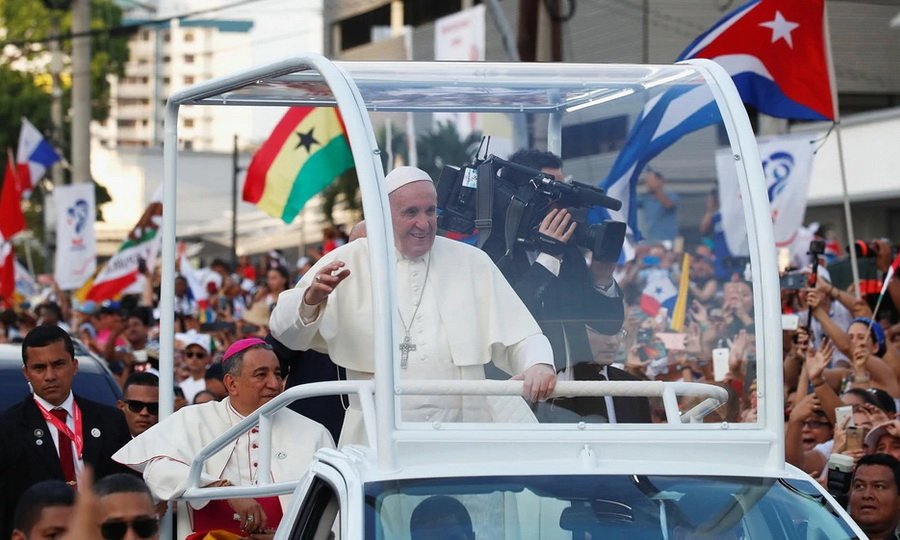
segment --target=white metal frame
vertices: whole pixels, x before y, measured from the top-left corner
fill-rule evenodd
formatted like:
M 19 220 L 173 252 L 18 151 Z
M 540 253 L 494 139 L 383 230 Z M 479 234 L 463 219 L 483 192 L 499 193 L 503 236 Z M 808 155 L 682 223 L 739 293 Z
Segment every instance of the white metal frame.
M 711 397 L 684 416 L 700 417 L 722 397 L 720 388 L 710 393 L 710 386 L 685 383 L 559 382 L 557 395 L 654 395 L 663 397 L 669 422 L 667 427 L 639 425 L 548 425 L 512 426 L 403 424 L 398 428 L 399 395 L 441 392 L 484 395 L 514 395 L 521 391 L 521 382 L 486 381 L 472 384 L 435 381 L 400 382 L 394 347 L 400 328 L 392 303 L 396 297 L 393 258 L 393 237 L 380 157 L 365 103 L 352 77 L 353 63 L 334 63 L 319 55 L 311 54 L 192 86 L 172 95 L 166 107 L 164 160 L 160 367 L 162 388 L 173 388 L 175 228 L 177 181 L 178 115 L 181 105 L 228 105 L 230 91 L 267 79 L 311 70 L 329 86 L 345 123 L 359 180 L 367 223 L 373 295 L 374 365 L 379 377 L 367 382 L 322 383 L 289 390 L 240 423 L 204 450 L 203 459 L 225 446 L 234 437 L 258 422 L 266 445 L 272 413 L 297 398 L 332 393 L 356 393 L 361 399 L 368 437 L 375 454 L 359 455 L 387 475 L 419 460 L 423 444 L 443 449 L 475 448 L 473 461 L 490 458 L 491 449 L 479 441 L 505 446 L 526 442 L 538 448 L 536 455 L 549 456 L 578 442 L 590 454 L 613 443 L 626 450 L 643 444 L 662 449 L 691 449 L 666 460 L 704 462 L 708 475 L 733 473 L 735 462 L 715 460 L 725 447 L 738 449 L 748 468 L 773 475 L 785 473 L 780 368 L 767 367 L 765 359 L 781 358 L 778 284 L 767 196 L 755 138 L 732 80 L 719 65 L 702 59 L 686 62 L 705 79 L 719 106 L 732 148 L 748 225 L 751 252 L 758 358 L 760 415 L 758 424 L 743 425 L 682 423 L 674 396 L 704 394 Z M 299 482 L 271 484 L 249 488 L 232 487 L 200 490 L 198 484 L 201 458 L 191 470 L 191 486 L 183 498 L 192 499 L 284 493 L 294 490 Z M 562 111 L 541 110 L 548 118 L 548 146 L 559 151 Z M 160 417 L 170 415 L 173 408 L 173 394 L 162 392 Z M 241 96 L 238 105 L 289 105 L 284 102 L 255 103 Z M 269 453 L 263 451 L 261 479 L 271 465 Z M 330 456 L 362 451 L 351 447 Z M 518 69 L 516 63 L 503 69 Z

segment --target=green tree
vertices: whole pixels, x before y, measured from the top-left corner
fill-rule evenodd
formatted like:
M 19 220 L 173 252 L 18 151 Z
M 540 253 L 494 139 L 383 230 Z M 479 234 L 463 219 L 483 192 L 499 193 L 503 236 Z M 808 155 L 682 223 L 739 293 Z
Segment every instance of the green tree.
M 0 43 L 0 124 L 0 167 L 6 168 L 7 156 L 6 149 L 16 150 L 22 118 L 27 118 L 49 138 L 50 133 L 51 79 L 47 71 L 49 60 L 50 38 L 57 34 L 64 36 L 71 33 L 71 14 L 66 0 L 0 0 L 0 27 L 4 41 Z M 110 75 L 122 76 L 128 58 L 127 33 L 119 29 L 122 21 L 122 11 L 113 0 L 91 0 L 92 30 L 114 30 L 110 32 L 101 31 L 91 38 L 91 97 L 92 119 L 102 121 L 108 117 L 110 104 Z M 28 229 L 39 239 L 44 238 L 44 185 L 40 185 L 23 207 Z M 69 111 L 71 102 L 71 39 L 62 39 L 60 47 L 63 58 L 62 89 L 63 111 Z M 69 147 L 70 119 L 66 116 L 61 132 L 61 139 L 52 141 L 57 150 L 66 155 Z M 101 205 L 112 200 L 104 187 L 94 183 L 99 220 L 102 220 Z M 42 259 L 39 255 L 35 262 L 37 271 L 47 271 Z M 58 21 L 59 31 L 54 30 L 54 19 Z M 52 10 L 47 3 L 56 5 L 60 9 Z
M 476 132 L 462 138 L 453 122 L 440 122 L 429 132 L 420 135 L 417 139 L 418 166 L 427 172 L 436 182 L 439 176 L 444 164 L 459 165 L 470 162 L 481 140 L 481 134 Z M 333 210 L 342 201 L 346 202 L 347 208 L 357 213 L 357 217 L 361 217 L 361 202 L 357 175 L 354 168 L 340 177 L 322 192 L 322 212 L 327 223 L 334 224 Z M 395 132 L 391 138 L 392 155 L 399 156 L 402 163 L 409 163 L 405 133 Z M 383 149 L 387 148 L 385 127 L 380 127 L 376 135 L 379 148 Z M 394 166 L 387 163 L 388 153 L 382 149 L 381 156 L 384 171 L 389 172 Z
M 40 100 L 29 99 L 19 94 L 3 94 L 11 100 L 23 102 L 0 107 L 0 125 L 5 126 L 3 137 L 17 139 L 21 116 L 26 116 L 41 132 L 49 133 L 50 124 L 49 117 L 51 82 L 47 67 L 49 63 L 49 39 L 56 35 L 66 36 L 71 33 L 71 11 L 51 9 L 40 0 L 0 0 L 0 28 L 5 29 L 4 42 L 0 43 L 0 65 L 5 80 L 7 72 L 18 70 L 37 92 L 43 92 L 47 98 Z M 91 0 L 91 28 L 98 31 L 91 39 L 91 93 L 92 119 L 102 121 L 108 117 L 110 104 L 110 76 L 122 76 L 128 59 L 127 30 L 121 30 L 122 11 L 113 0 Z M 68 111 L 71 100 L 71 63 L 72 39 L 63 38 L 60 44 L 63 57 L 62 90 L 63 111 Z M 52 141 L 65 154 L 68 148 L 69 119 L 65 117 L 61 140 Z M 59 31 L 54 30 L 53 20 L 58 20 Z M 52 0 L 58 5 L 65 4 L 64 0 Z
M 432 130 L 419 136 L 417 142 L 418 167 L 428 172 L 435 181 L 439 178 L 442 168 L 446 165 L 460 166 L 471 161 L 477 149 L 481 139 L 481 133 L 474 132 L 465 137 L 461 137 L 454 123 L 448 120 L 447 122 L 438 122 Z
M 346 202 L 347 208 L 354 213 L 354 222 L 362 218 L 362 207 L 359 189 L 358 177 L 354 168 L 341 175 L 327 188 L 322 193 L 322 210 L 325 221 L 330 224 L 334 224 L 334 211 L 339 202 Z M 392 155 L 399 158 L 404 163 L 408 163 L 408 154 L 406 144 L 406 137 L 404 133 L 395 131 L 391 138 L 391 145 Z M 383 149 L 387 148 L 386 139 L 386 128 L 382 127 L 376 132 L 376 140 L 379 148 Z M 391 170 L 387 162 L 389 154 L 382 149 L 381 156 L 382 165 L 385 171 Z

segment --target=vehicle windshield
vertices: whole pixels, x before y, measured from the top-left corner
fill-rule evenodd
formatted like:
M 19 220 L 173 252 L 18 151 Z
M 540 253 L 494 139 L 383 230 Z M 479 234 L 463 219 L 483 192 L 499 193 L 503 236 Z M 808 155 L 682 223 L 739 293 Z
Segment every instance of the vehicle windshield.
M 465 253 L 448 256 L 439 239 L 431 256 L 397 263 L 397 289 L 402 341 L 409 338 L 410 349 L 395 353 L 401 379 L 509 379 L 525 367 L 515 347 L 527 332 L 543 332 L 551 346 L 554 367 L 562 381 L 681 381 L 707 384 L 679 397 L 676 418 L 667 418 L 663 398 L 572 396 L 538 404 L 460 395 L 404 396 L 401 417 L 407 422 L 511 422 L 570 423 L 757 422 L 756 396 L 764 393 L 757 379 L 756 326 L 748 233 L 736 172 L 739 163 L 708 81 L 691 66 L 605 66 L 586 71 L 585 66 L 541 66 L 512 74 L 494 66 L 437 64 L 426 85 L 393 77 L 388 85 L 378 63 L 349 66 L 369 111 L 386 174 L 398 166 L 413 164 L 426 171 L 437 184 L 437 235 L 474 246 L 486 253 L 516 294 L 513 302 L 492 274 L 473 265 Z M 439 305 L 442 330 L 429 336 L 427 308 Z M 416 231 L 394 219 L 395 236 L 400 239 Z M 522 306 L 540 325 L 531 331 L 523 321 Z M 479 325 L 478 331 L 467 331 L 466 324 Z
M 625 539 L 631 540 L 742 539 L 848 539 L 856 536 L 832 511 L 808 481 L 760 478 L 617 475 L 613 476 L 540 476 L 441 478 L 374 482 L 366 486 L 366 539 L 511 538 L 534 539 Z

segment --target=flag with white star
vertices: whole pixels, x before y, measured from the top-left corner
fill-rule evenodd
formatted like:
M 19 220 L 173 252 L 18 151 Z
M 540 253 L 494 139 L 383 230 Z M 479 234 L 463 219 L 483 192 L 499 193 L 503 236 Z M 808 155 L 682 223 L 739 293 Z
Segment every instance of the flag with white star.
M 775 117 L 806 120 L 836 120 L 836 110 L 829 64 L 826 35 L 825 0 L 753 0 L 732 11 L 694 41 L 678 59 L 707 58 L 721 64 L 732 77 L 744 102 L 753 106 L 761 112 Z
M 649 316 L 654 318 L 664 307 L 671 316 L 678 297 L 678 290 L 672 282 L 668 275 L 668 272 L 662 269 L 655 269 L 648 273 L 646 285 L 643 290 L 640 302 L 641 310 Z
M 825 0 L 752 0 L 728 14 L 693 42 L 679 57 L 679 61 L 694 58 L 707 58 L 719 63 L 731 76 L 743 102 L 770 116 L 802 120 L 835 120 L 837 115 L 826 42 Z M 718 107 L 706 87 L 682 85 L 673 87 L 649 99 L 630 130 L 627 140 L 606 177 L 598 184 L 611 197 L 622 200 L 621 212 L 591 209 L 590 219 L 596 223 L 608 217 L 626 222 L 629 230 L 636 240 L 643 238 L 637 224 L 636 200 L 638 179 L 649 163 L 687 134 L 722 122 Z

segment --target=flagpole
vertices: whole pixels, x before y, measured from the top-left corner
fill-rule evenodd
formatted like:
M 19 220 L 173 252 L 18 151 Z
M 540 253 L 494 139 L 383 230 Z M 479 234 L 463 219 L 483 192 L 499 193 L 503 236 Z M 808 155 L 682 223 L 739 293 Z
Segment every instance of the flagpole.
M 855 236 L 846 178 L 844 155 L 842 145 L 842 139 L 840 122 L 838 121 L 835 127 L 838 148 L 840 171 L 843 193 L 843 205 L 849 244 L 849 249 L 851 260 L 851 267 L 855 293 L 857 298 L 861 298 L 860 278 L 855 247 Z
M 861 298 L 860 278 L 855 248 L 856 240 L 854 230 L 846 178 L 845 161 L 843 150 L 841 125 L 839 114 L 836 79 L 830 43 L 830 26 L 828 22 L 827 2 L 823 7 L 823 19 L 825 46 L 827 58 L 827 64 L 831 81 L 832 101 L 834 108 L 835 129 L 837 141 L 840 172 L 842 187 L 844 214 L 848 239 L 854 288 L 857 298 Z
M 237 266 L 238 257 L 237 250 L 237 196 L 238 176 L 241 169 L 239 165 L 238 144 L 238 135 L 234 133 L 233 140 L 232 165 L 232 180 L 231 209 L 232 213 L 231 218 L 231 264 L 234 270 Z

